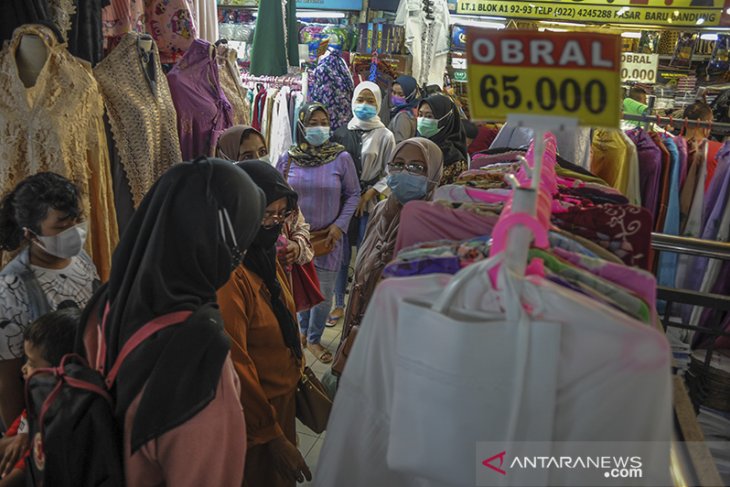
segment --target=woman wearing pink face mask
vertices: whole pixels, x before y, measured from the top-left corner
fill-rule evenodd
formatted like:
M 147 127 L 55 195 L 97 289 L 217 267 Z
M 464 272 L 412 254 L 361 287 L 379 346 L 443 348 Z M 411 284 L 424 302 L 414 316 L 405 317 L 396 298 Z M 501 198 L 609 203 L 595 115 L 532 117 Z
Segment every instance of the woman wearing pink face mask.
M 412 76 L 402 75 L 397 78 L 391 89 L 391 119 L 389 128 L 394 135 L 396 144 L 416 136 L 417 126 L 417 109 L 420 99 L 417 81 Z
M 73 183 L 58 174 L 47 172 L 31 176 L 19 183 L 13 191 L 5 195 L 0 203 L 0 250 L 12 252 L 21 249 L 19 254 L 0 271 L 0 418 L 6 427 L 22 411 L 24 402 L 22 381 L 18 372 L 23 364 L 23 334 L 28 325 L 47 313 L 55 310 L 62 304 L 74 303 L 78 308 L 83 308 L 91 297 L 98 278 L 96 269 L 91 259 L 83 249 L 87 232 L 86 223 L 82 221 L 79 191 Z

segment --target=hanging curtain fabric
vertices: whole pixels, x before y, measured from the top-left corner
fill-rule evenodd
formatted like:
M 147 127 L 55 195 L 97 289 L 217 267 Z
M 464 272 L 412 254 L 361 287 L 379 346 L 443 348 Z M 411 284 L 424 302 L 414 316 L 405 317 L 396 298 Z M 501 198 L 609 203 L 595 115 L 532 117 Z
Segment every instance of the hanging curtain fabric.
M 215 1 L 211 0 L 193 0 L 193 11 L 195 15 L 195 23 L 198 29 L 198 34 L 199 38 L 212 42 L 216 42 L 219 38 L 217 5 Z
M 271 1 L 260 2 L 254 35 L 251 57 L 250 73 L 256 76 L 266 75 L 273 76 L 280 76 L 288 73 L 288 66 L 298 66 L 298 33 L 296 15 L 296 5 L 294 0 L 269 0 Z

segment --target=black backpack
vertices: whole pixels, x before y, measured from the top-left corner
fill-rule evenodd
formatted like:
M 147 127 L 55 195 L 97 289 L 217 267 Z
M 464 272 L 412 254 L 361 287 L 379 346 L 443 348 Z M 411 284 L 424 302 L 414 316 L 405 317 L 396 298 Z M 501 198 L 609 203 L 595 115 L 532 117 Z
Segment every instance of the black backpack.
M 107 373 L 99 363 L 99 370 L 92 369 L 81 356 L 74 354 L 64 356 L 59 367 L 47 369 L 37 369 L 26 383 L 26 402 L 30 428 L 31 450 L 28 464 L 29 476 L 28 485 L 58 487 L 124 487 L 123 434 L 120 424 L 114 414 L 114 402 L 110 393 L 122 364 L 129 355 L 149 337 L 166 328 L 185 322 L 192 312 L 180 311 L 161 316 L 141 327 L 126 341 L 111 369 Z M 104 320 L 99 327 L 91 318 L 82 328 L 96 330 L 99 343 L 99 357 L 106 356 L 106 346 L 104 340 Z M 98 310 L 97 303 L 90 303 L 89 308 Z M 99 315 L 91 310 L 90 316 Z
M 90 368 L 82 357 L 72 354 L 64 357 L 60 366 L 52 369 L 40 369 L 26 382 L 26 399 L 30 429 L 31 449 L 27 467 L 28 479 L 27 485 L 62 487 L 124 487 L 122 444 L 122 435 L 114 416 L 112 399 L 100 373 Z

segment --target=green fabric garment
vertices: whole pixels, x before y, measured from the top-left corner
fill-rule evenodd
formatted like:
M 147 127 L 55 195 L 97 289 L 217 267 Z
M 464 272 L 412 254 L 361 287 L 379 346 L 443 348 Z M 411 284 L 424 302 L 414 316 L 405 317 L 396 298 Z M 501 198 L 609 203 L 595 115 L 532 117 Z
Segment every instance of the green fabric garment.
M 289 65 L 298 66 L 298 31 L 295 0 L 288 0 L 286 10 L 286 28 L 289 35 L 285 35 L 282 5 L 280 0 L 268 0 L 260 2 L 252 47 L 250 73 L 256 76 L 281 76 L 287 74 Z

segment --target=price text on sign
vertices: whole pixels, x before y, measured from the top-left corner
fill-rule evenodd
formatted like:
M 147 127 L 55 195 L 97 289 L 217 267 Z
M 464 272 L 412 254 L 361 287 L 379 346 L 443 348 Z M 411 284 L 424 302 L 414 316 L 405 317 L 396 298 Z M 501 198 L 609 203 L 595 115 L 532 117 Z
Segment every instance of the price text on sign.
M 577 118 L 582 125 L 598 127 L 618 127 L 620 115 L 620 36 L 586 33 L 560 33 L 525 31 L 499 31 L 470 28 L 467 35 L 469 94 L 472 118 L 480 120 L 501 120 L 512 114 L 526 114 Z
M 636 24 L 653 24 L 677 26 L 695 26 L 701 24 L 705 26 L 725 25 L 723 13 L 730 4 L 724 0 L 663 0 L 561 0 L 533 0 L 529 1 L 497 0 L 457 0 L 456 13 L 460 14 L 519 17 L 524 18 L 569 21 L 591 21 L 605 23 Z
M 621 79 L 623 80 L 640 82 L 645 83 L 655 83 L 656 81 L 659 59 L 659 54 L 621 53 Z

